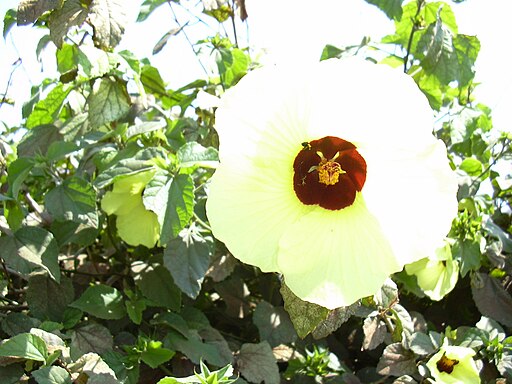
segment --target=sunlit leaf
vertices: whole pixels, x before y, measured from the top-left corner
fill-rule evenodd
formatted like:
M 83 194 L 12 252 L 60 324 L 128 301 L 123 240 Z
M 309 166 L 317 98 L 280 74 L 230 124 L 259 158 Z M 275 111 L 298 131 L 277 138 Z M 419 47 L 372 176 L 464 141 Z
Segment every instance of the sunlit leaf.
M 126 313 L 122 295 L 116 288 L 101 284 L 89 287 L 77 300 L 69 305 L 102 319 L 121 319 Z
M 118 45 L 123 35 L 127 23 L 126 4 L 121 0 L 92 0 L 89 9 L 89 18 L 91 23 L 94 27 L 94 33 L 93 38 L 97 45 L 105 49 L 112 49 Z

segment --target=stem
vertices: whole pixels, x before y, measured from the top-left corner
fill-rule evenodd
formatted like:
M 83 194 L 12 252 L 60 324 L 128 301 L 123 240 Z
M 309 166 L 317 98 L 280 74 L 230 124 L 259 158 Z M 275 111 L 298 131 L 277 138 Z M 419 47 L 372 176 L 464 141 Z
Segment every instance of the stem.
M 232 11 L 230 16 L 232 24 L 234 36 L 235 44 L 236 47 L 238 47 L 238 43 L 236 27 L 234 10 L 235 8 L 235 0 L 233 0 L 232 3 Z
M 417 0 L 417 10 L 416 14 L 414 18 L 413 26 L 411 30 L 406 51 L 406 55 L 404 59 L 404 73 L 408 73 L 408 68 L 407 68 L 413 39 L 415 32 L 418 30 L 419 26 L 417 22 L 417 19 L 420 13 L 423 6 L 424 0 Z

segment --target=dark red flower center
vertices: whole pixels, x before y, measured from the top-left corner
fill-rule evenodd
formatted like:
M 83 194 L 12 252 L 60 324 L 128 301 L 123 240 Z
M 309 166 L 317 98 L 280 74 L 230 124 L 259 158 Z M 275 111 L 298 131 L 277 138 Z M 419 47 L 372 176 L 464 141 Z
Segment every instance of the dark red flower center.
M 294 191 L 301 202 L 306 205 L 317 205 L 330 210 L 340 210 L 353 204 L 357 192 L 362 191 L 366 178 L 366 163 L 364 159 L 358 152 L 354 144 L 336 137 L 328 136 L 323 138 L 303 143 L 303 147 L 296 156 L 293 166 L 294 170 Z
M 460 362 L 457 360 L 446 357 L 446 351 L 440 359 L 436 364 L 437 368 L 440 372 L 444 372 L 450 374 L 453 372 L 454 366 L 458 364 Z

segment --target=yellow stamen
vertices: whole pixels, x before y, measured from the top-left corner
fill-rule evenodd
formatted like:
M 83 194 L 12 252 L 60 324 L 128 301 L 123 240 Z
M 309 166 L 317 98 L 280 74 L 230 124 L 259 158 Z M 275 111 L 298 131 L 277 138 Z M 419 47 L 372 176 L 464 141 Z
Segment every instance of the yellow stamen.
M 317 170 L 319 175 L 319 182 L 326 185 L 332 185 L 336 184 L 339 180 L 340 175 L 347 172 L 342 169 L 340 164 L 334 161 L 339 157 L 339 151 L 334 155 L 332 159 L 328 160 L 325 157 L 322 153 L 318 151 L 317 154 L 321 159 L 321 160 L 318 166 L 312 167 L 309 171 Z

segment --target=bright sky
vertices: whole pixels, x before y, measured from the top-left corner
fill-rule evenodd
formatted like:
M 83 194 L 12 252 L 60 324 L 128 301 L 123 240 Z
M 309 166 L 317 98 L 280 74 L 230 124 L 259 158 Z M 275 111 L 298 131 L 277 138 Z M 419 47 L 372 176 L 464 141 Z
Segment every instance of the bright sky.
M 267 57 L 266 61 L 318 58 L 324 45 L 328 43 L 339 46 L 358 44 L 366 34 L 376 40 L 393 31 L 393 25 L 381 11 L 362 0 L 318 0 L 314 2 L 291 0 L 246 0 L 249 17 L 248 25 L 239 23 L 236 28 L 242 44 L 248 36 L 251 47 L 267 48 L 272 54 Z M 477 79 L 483 84 L 477 88 L 476 97 L 492 108 L 495 126 L 500 129 L 511 130 L 512 104 L 512 72 L 510 68 L 512 57 L 509 46 L 509 40 L 512 35 L 512 24 L 509 20 L 512 9 L 511 0 L 467 0 L 460 4 L 450 4 L 454 9 L 460 33 L 478 36 L 483 44 L 477 64 Z M 128 48 L 140 57 L 147 56 L 162 73 L 163 78 L 173 87 L 178 87 L 205 75 L 183 34 L 173 37 L 158 55 L 151 57 L 153 47 L 163 34 L 177 26 L 172 9 L 164 4 L 145 22 L 140 24 L 132 23 L 127 29 L 120 48 Z M 15 107 L 4 105 L 0 110 L 0 121 L 5 120 L 11 125 L 19 123 L 21 106 L 29 95 L 29 84 L 38 84 L 45 76 L 53 76 L 54 61 L 54 48 L 50 48 L 44 53 L 42 62 L 37 61 L 35 54 L 39 34 L 31 27 L 14 27 L 5 41 L 0 37 L 0 94 L 3 94 L 15 61 L 21 56 L 23 64 L 16 68 L 8 95 L 17 101 Z M 199 23 L 187 28 L 187 34 L 192 42 L 218 32 L 214 23 L 210 26 Z M 18 0 L 1 0 L 0 5 L 2 20 L 6 10 L 17 6 Z M 177 6 L 173 6 L 179 23 L 187 22 L 189 16 Z M 135 19 L 141 0 L 132 0 L 131 19 Z M 232 33 L 231 24 L 225 24 L 226 31 Z M 181 0 L 193 4 L 197 1 Z

